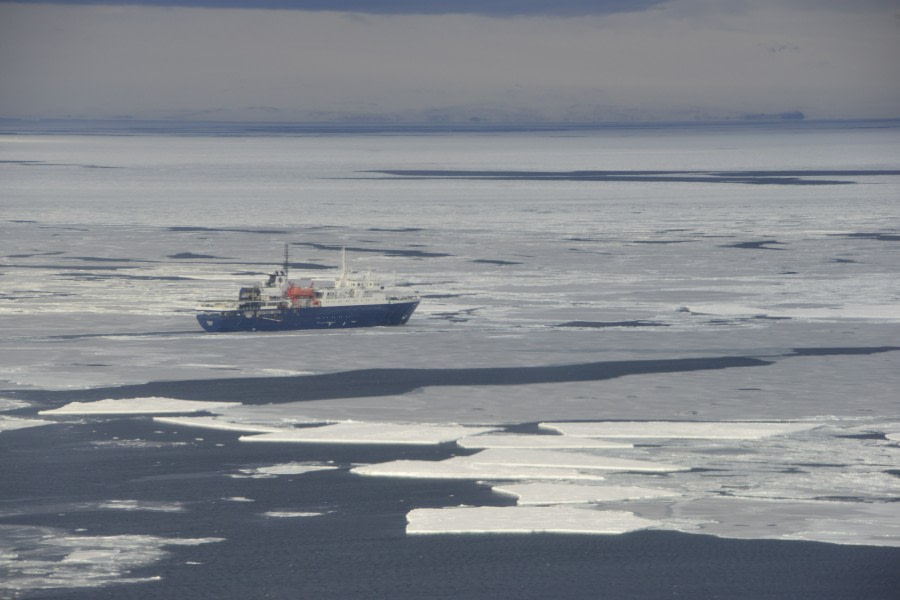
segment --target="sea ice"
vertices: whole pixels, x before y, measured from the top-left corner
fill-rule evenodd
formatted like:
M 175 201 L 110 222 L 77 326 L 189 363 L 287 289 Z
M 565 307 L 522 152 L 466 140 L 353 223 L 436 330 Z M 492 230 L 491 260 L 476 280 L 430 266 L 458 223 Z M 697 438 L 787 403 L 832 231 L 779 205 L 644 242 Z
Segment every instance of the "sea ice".
M 98 508 L 128 511 L 168 512 L 182 512 L 186 509 L 183 504 L 179 502 L 172 503 L 162 502 L 131 500 L 110 500 L 97 504 Z
M 633 444 L 573 436 L 559 435 L 543 435 L 509 434 L 502 433 L 471 436 L 460 439 L 456 442 L 460 447 L 476 449 L 499 448 L 544 448 L 573 449 L 602 448 L 613 449 L 632 448 Z
M 282 518 L 289 518 L 308 517 L 321 516 L 328 513 L 316 512 L 286 511 L 268 511 L 262 514 L 267 517 Z
M 433 509 L 414 509 L 407 514 L 407 534 L 471 534 L 475 533 L 512 534 L 551 533 L 574 534 L 620 534 L 630 531 L 652 527 L 657 523 L 624 511 L 602 511 L 585 508 L 565 507 L 467 507 L 460 507 Z
M 255 442 L 331 443 L 336 444 L 390 444 L 431 445 L 452 442 L 462 437 L 495 430 L 490 427 L 470 427 L 448 424 L 444 425 L 426 424 L 406 424 L 367 422 L 343 422 L 337 424 L 280 431 L 276 433 L 270 433 L 241 437 L 240 441 Z
M 780 315 L 789 316 L 793 318 L 826 319 L 870 319 L 880 321 L 900 321 L 900 309 L 896 304 L 860 304 L 846 303 L 833 307 L 814 309 L 781 309 L 776 312 Z
M 895 321 L 900 320 L 900 308 L 895 304 L 865 304 L 843 303 L 830 306 L 782 306 L 775 304 L 763 307 L 756 307 L 734 304 L 711 304 L 695 303 L 686 308 L 693 314 L 725 316 L 758 316 L 818 320 L 869 319 L 883 321 Z
M 102 448 L 105 447 L 112 447 L 138 449 L 161 448 L 170 447 L 186 446 L 190 443 L 182 441 L 161 441 L 138 439 L 122 439 L 117 437 L 109 440 L 99 440 L 89 442 L 93 446 Z
M 822 423 L 796 422 L 780 422 L 776 423 L 756 422 L 703 422 L 681 421 L 635 421 L 633 422 L 550 422 L 540 423 L 539 427 L 577 437 L 617 438 L 636 439 L 648 438 L 659 439 L 755 439 L 807 430 L 820 426 Z
M 16 399 L 0 397 L 0 412 L 22 408 L 28 406 L 28 403 Z
M 492 490 L 499 493 L 517 496 L 517 505 L 544 505 L 582 503 L 589 503 L 638 499 L 676 497 L 682 495 L 678 492 L 634 486 L 582 485 L 563 483 L 521 483 L 492 486 Z
M 333 465 L 313 464 L 293 462 L 260 467 L 253 469 L 240 469 L 241 475 L 231 475 L 231 477 L 238 478 L 244 477 L 253 478 L 268 478 L 280 475 L 295 475 L 326 470 L 333 470 L 339 468 Z
M 150 535 L 120 535 L 100 536 L 72 535 L 60 529 L 22 525 L 0 525 L 0 570 L 4 575 L 0 580 L 0 596 L 8 597 L 1 592 L 10 592 L 10 597 L 17 597 L 20 592 L 58 588 L 91 588 L 109 585 L 158 580 L 159 576 L 136 578 L 127 577 L 131 571 L 145 568 L 167 556 L 166 546 L 188 546 L 223 541 L 223 538 L 168 538 Z
M 218 402 L 185 400 L 161 397 L 145 397 L 143 398 L 117 399 L 107 399 L 91 402 L 73 402 L 60 408 L 41 411 L 39 414 L 54 415 L 152 414 L 176 414 L 208 411 L 241 404 L 234 402 Z
M 174 425 L 230 431 L 235 431 L 251 433 L 266 433 L 283 431 L 286 427 L 281 427 L 244 422 L 239 422 L 221 417 L 209 416 L 199 416 L 197 417 L 154 417 L 154 421 Z
M 900 547 L 900 506 L 895 502 L 866 503 L 819 500 L 764 500 L 718 496 L 676 502 L 671 505 L 673 524 L 678 529 L 687 533 L 709 534 L 727 538 L 752 539 L 791 539 L 855 545 L 889 546 Z M 679 520 L 687 521 L 695 518 L 695 526 L 677 527 Z
M 409 460 L 399 460 L 355 467 L 350 471 L 362 476 L 440 479 L 505 480 L 584 480 L 601 481 L 605 478 L 595 472 L 586 472 L 568 468 L 513 466 L 498 464 L 481 464 L 470 461 L 468 457 L 456 457 L 441 461 Z
M 0 415 L 0 431 L 7 431 L 53 424 L 55 423 L 52 421 L 19 418 Z
M 691 467 L 655 462 L 603 456 L 595 454 L 549 450 L 517 449 L 487 449 L 466 458 L 473 463 L 512 466 L 565 468 L 616 471 L 660 472 L 689 471 Z
M 852 545 L 862 545 L 900 547 L 900 509 L 890 504 L 860 507 L 851 517 L 827 518 L 817 518 L 811 515 L 796 532 L 784 534 L 780 539 L 793 539 Z

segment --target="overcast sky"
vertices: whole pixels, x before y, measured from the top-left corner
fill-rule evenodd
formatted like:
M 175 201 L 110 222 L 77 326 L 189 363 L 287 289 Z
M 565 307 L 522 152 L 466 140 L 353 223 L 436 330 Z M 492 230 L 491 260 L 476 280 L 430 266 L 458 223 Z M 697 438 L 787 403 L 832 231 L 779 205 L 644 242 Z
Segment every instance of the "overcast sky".
M 432 119 L 514 121 L 584 121 L 712 119 L 801 111 L 809 118 L 900 118 L 900 0 L 163 0 L 23 2 L 0 2 L 0 117 L 177 118 L 295 120 L 376 119 L 415 121 Z

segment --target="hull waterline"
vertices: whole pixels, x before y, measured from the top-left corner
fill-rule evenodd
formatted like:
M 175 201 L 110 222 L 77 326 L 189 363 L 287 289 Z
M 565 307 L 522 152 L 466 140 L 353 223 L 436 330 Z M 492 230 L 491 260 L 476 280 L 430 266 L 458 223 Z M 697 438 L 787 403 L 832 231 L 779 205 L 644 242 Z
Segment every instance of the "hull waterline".
M 270 331 L 316 329 L 328 329 L 404 325 L 420 303 L 416 301 L 369 305 L 301 308 L 290 308 L 270 310 L 241 310 L 201 313 L 197 315 L 197 319 L 202 328 L 209 332 Z

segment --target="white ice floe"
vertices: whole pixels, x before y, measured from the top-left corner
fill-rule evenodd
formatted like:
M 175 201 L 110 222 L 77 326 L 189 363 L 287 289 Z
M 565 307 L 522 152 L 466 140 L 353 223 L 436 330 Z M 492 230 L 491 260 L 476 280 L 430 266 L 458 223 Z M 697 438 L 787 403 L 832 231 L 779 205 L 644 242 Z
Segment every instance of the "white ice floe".
M 668 498 L 681 496 L 679 492 L 635 486 L 585 485 L 562 483 L 522 483 L 491 486 L 492 490 L 499 493 L 516 496 L 518 505 L 577 504 L 653 498 Z
M 553 422 L 539 423 L 541 428 L 556 431 L 568 436 L 583 437 L 638 439 L 644 438 L 663 439 L 755 439 L 807 430 L 823 425 L 821 423 L 799 422 L 704 422 L 682 421 L 633 421 L 631 422 Z
M 615 471 L 659 472 L 689 471 L 690 467 L 658 462 L 618 458 L 586 453 L 551 450 L 517 449 L 496 448 L 485 450 L 465 458 L 476 464 L 534 467 L 544 467 Z
M 50 421 L 34 419 L 27 419 L 0 415 L 0 431 L 7 431 L 26 428 L 36 427 L 46 425 L 54 424 L 54 422 Z
M 487 449 L 470 456 L 459 456 L 441 461 L 401 460 L 357 467 L 351 472 L 368 476 L 420 478 L 437 478 L 495 480 L 604 480 L 596 471 L 641 472 L 668 472 L 691 470 L 687 467 L 657 462 L 633 460 L 582 453 L 547 450 L 519 449 Z
M 339 467 L 332 465 L 291 462 L 287 463 L 259 467 L 252 469 L 241 469 L 239 474 L 232 474 L 231 477 L 236 478 L 269 478 L 281 475 L 298 475 L 313 472 L 337 469 Z
M 184 426 L 229 431 L 234 431 L 252 433 L 262 433 L 277 432 L 285 430 L 285 427 L 281 427 L 256 423 L 242 422 L 232 420 L 221 417 L 211 416 L 196 416 L 192 417 L 154 417 L 154 421 L 171 425 Z
M 91 445 L 100 448 L 121 448 L 142 449 L 186 446 L 190 443 L 179 441 L 161 441 L 138 439 L 128 439 L 114 438 L 109 440 L 101 440 L 89 442 Z
M 900 432 L 896 432 L 898 433 L 890 433 L 886 434 L 885 438 L 892 441 L 896 441 L 900 442 Z
M 138 569 L 144 569 L 167 556 L 166 546 L 189 546 L 222 541 L 224 538 L 168 538 L 150 535 L 121 535 L 101 536 L 73 535 L 61 529 L 20 525 L 0 525 L 0 570 L 4 575 L 0 580 L 0 597 L 17 597 L 22 592 L 58 588 L 95 588 L 109 585 L 160 580 L 160 576 L 128 577 L 131 572 Z
M 694 314 L 701 315 L 735 317 L 777 317 L 797 319 L 825 320 L 840 319 L 866 319 L 894 321 L 900 320 L 900 308 L 895 304 L 862 304 L 846 303 L 824 306 L 811 304 L 807 306 L 795 306 L 774 304 L 766 306 L 751 306 L 738 304 L 720 303 L 693 303 L 684 308 Z
M 430 445 L 452 442 L 463 437 L 495 430 L 489 427 L 471 427 L 449 424 L 442 425 L 426 424 L 407 424 L 368 422 L 342 422 L 336 424 L 317 427 L 300 428 L 272 433 L 240 437 L 240 441 L 255 442 L 329 443 L 336 444 L 375 444 Z
M 510 434 L 501 433 L 471 436 L 460 439 L 456 442 L 460 447 L 476 449 L 497 448 L 542 448 L 573 449 L 604 448 L 613 449 L 630 448 L 634 446 L 629 443 L 615 442 L 604 440 L 562 435 L 544 435 Z
M 133 500 L 109 500 L 98 504 L 97 508 L 127 511 L 169 512 L 182 512 L 186 509 L 183 504 L 179 502 L 161 502 Z
M 889 505 L 860 506 L 854 515 L 828 518 L 818 518 L 811 515 L 795 532 L 783 534 L 780 539 L 792 539 L 851 545 L 860 545 L 900 547 L 900 509 L 893 503 Z
M 115 414 L 174 414 L 210 411 L 240 404 L 236 402 L 219 402 L 184 400 L 164 397 L 143 397 L 124 399 L 107 399 L 91 402 L 74 402 L 59 408 L 41 411 L 40 414 L 53 415 L 92 415 Z
M 567 534 L 618 534 L 654 526 L 656 522 L 637 517 L 632 513 L 624 511 L 602 511 L 585 508 L 565 507 L 461 507 L 434 509 L 414 509 L 407 514 L 407 534 L 474 534 L 478 533 L 505 534 L 556 533 Z
M 0 412 L 22 408 L 28 406 L 28 403 L 17 399 L 7 398 L 0 397 Z
M 673 503 L 670 508 L 674 528 L 689 533 L 709 534 L 727 538 L 756 539 L 801 540 L 844 544 L 900 547 L 900 506 L 895 502 L 869 503 L 816 500 L 799 501 L 778 499 L 770 500 L 724 497 L 707 497 Z
M 796 308 L 787 308 L 775 307 L 768 312 L 768 316 L 781 316 L 793 318 L 820 319 L 870 319 L 882 321 L 900 320 L 900 308 L 895 304 L 856 304 L 848 303 L 836 306 L 815 308 L 808 307 Z
M 318 512 L 287 511 L 268 511 L 262 514 L 267 517 L 280 518 L 293 518 L 310 517 L 321 516 L 328 513 Z
M 595 471 L 580 471 L 576 469 L 547 467 L 513 466 L 498 464 L 481 464 L 472 462 L 468 457 L 457 457 L 441 461 L 400 460 L 356 467 L 350 471 L 361 476 L 437 479 L 507 480 L 552 480 L 575 481 L 582 480 L 601 481 L 605 478 Z

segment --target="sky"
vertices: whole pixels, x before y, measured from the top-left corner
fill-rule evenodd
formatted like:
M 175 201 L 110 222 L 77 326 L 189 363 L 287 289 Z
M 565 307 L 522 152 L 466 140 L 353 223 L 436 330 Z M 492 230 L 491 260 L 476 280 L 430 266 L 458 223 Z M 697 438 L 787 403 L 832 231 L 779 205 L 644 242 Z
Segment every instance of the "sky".
M 209 120 L 419 122 L 576 122 L 714 120 L 801 113 L 812 119 L 900 118 L 900 0 L 160 0 L 21 2 L 0 1 L 0 118 L 204 119 Z

